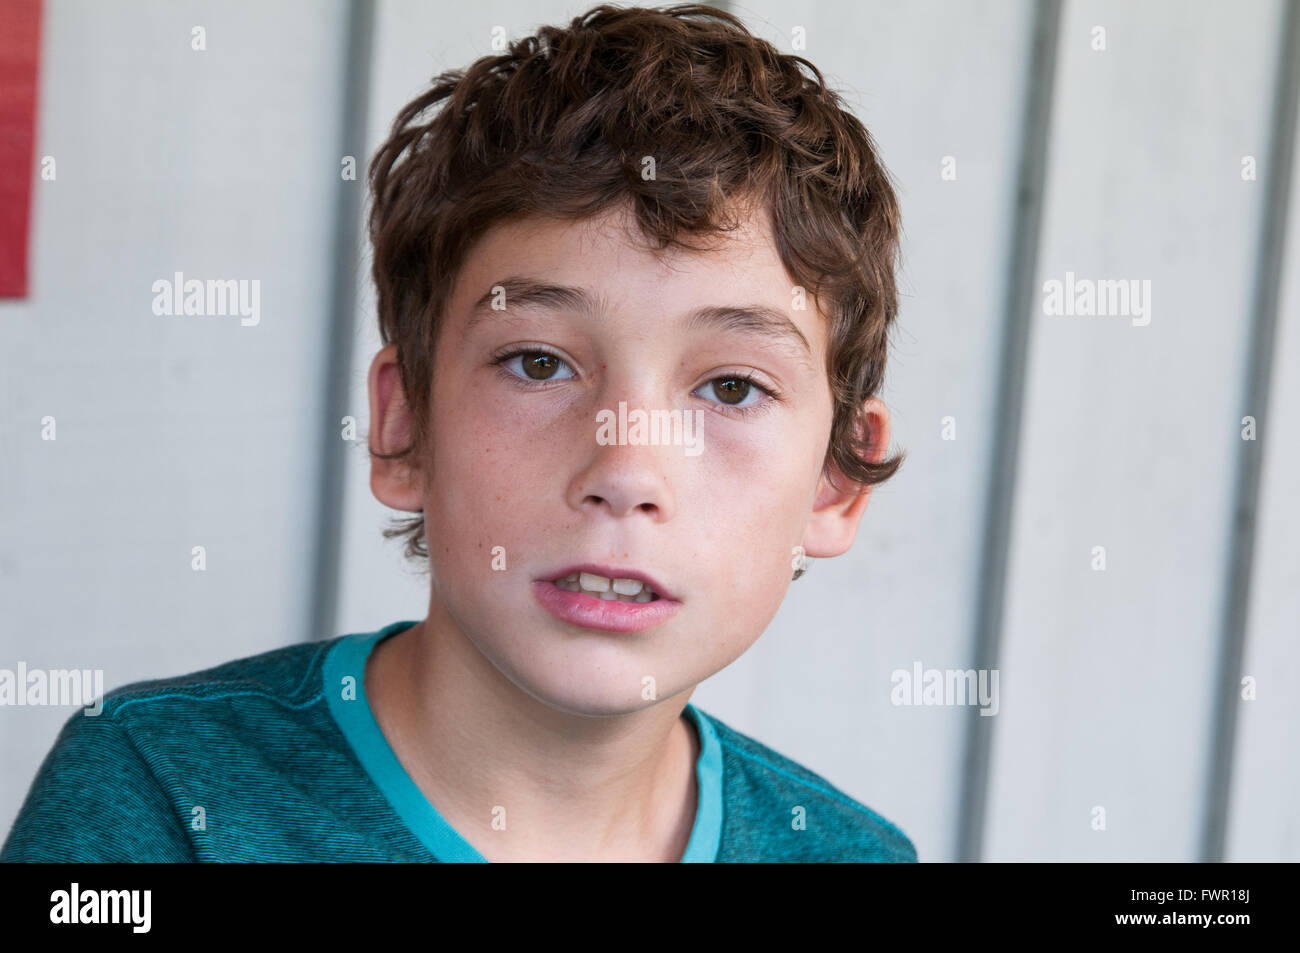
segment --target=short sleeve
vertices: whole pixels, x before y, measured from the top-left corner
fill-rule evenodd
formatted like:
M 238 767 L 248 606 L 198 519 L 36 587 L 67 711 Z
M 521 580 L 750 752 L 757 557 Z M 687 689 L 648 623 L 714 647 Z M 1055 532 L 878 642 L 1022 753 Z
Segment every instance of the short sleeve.
M 197 860 L 192 845 L 161 784 L 124 728 L 108 711 L 90 717 L 79 711 L 69 718 L 42 764 L 0 854 L 0 862 L 168 862 Z

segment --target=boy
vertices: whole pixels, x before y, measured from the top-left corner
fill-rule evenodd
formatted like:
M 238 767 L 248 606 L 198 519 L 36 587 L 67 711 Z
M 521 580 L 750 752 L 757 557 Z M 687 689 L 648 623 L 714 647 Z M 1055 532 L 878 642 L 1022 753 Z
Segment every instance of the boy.
M 401 113 L 372 163 L 370 228 L 383 343 L 369 370 L 371 491 L 390 508 L 420 514 L 386 535 L 407 537 L 407 554 L 430 564 L 428 617 L 240 660 L 198 674 L 131 685 L 107 696 L 101 717 L 72 717 L 43 765 L 0 858 L 7 860 L 813 861 L 916 860 L 904 833 L 815 774 L 688 704 L 696 685 L 738 658 L 768 626 L 804 556 L 838 556 L 850 547 L 873 485 L 890 476 L 888 411 L 877 397 L 894 313 L 898 205 L 867 133 L 825 86 L 725 13 L 692 5 L 661 11 L 601 7 L 439 79 Z

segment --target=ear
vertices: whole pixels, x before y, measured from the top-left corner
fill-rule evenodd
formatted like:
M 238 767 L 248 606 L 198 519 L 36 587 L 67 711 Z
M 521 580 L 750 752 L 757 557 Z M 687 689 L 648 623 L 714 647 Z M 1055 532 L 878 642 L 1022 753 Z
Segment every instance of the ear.
M 834 478 L 834 486 L 825 473 L 820 479 L 810 520 L 805 530 L 802 546 L 806 555 L 813 558 L 826 558 L 841 555 L 851 547 L 869 500 L 871 488 L 853 482 L 832 464 L 829 469 Z M 860 434 L 864 428 L 871 437 L 866 458 L 871 462 L 879 462 L 887 455 L 890 441 L 890 418 L 888 409 L 880 399 L 872 397 L 863 404 L 858 424 Z
M 371 428 L 368 440 L 371 451 L 388 454 L 402 450 L 408 445 L 413 424 L 400 378 L 396 345 L 389 345 L 378 352 L 372 362 L 368 378 L 368 388 Z M 371 484 L 372 494 L 382 503 L 395 510 L 418 512 L 424 509 L 424 488 L 421 473 L 408 459 L 394 460 L 379 458 L 371 455 Z

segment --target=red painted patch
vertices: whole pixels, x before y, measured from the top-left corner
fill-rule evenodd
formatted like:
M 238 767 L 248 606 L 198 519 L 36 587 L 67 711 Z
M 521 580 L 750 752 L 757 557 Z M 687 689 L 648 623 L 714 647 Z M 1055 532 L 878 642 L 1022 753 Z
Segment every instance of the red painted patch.
M 0 297 L 26 297 L 28 281 L 28 240 L 32 193 L 37 173 L 34 161 L 36 104 L 39 50 L 40 0 L 4 0 L 0 5 Z

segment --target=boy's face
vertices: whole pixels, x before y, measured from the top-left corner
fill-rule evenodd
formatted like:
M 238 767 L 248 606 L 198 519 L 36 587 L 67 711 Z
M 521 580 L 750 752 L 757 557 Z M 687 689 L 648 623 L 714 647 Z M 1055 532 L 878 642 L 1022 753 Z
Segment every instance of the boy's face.
M 635 711 L 694 687 L 739 657 L 763 632 L 786 595 L 798 546 L 813 557 L 838 555 L 850 547 L 868 495 L 839 494 L 821 478 L 833 415 L 826 370 L 827 326 L 811 295 L 802 311 L 760 212 L 706 253 L 648 251 L 629 237 L 621 210 L 577 223 L 530 219 L 499 226 L 484 236 L 467 258 L 444 313 L 431 388 L 429 450 L 421 469 L 375 460 L 371 489 L 390 508 L 425 512 L 432 580 L 430 627 L 453 627 L 521 690 L 559 710 L 598 716 Z M 391 346 L 378 354 L 370 372 L 372 447 L 390 452 L 405 445 L 408 423 Z M 579 567 L 593 568 L 592 576 L 648 578 L 659 598 L 649 603 L 606 599 L 554 583 Z M 678 411 L 683 425 L 666 446 L 648 444 L 655 430 L 632 431 L 636 411 Z M 877 460 L 889 447 L 888 412 L 875 398 L 865 406 Z M 592 304 L 589 313 L 573 295 L 526 295 L 522 282 L 579 289 Z M 727 308 L 768 308 L 766 315 L 727 313 Z M 619 434 L 620 403 L 625 403 L 628 429 Z

